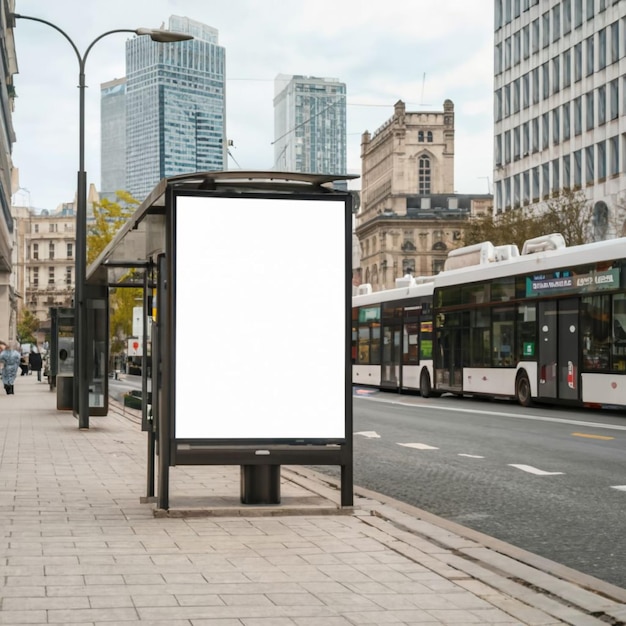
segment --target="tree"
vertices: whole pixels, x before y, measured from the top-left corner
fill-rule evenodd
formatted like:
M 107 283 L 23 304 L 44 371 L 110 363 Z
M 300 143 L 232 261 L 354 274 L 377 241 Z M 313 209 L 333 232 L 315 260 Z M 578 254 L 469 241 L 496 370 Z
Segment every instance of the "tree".
M 134 211 L 139 202 L 126 191 L 116 191 L 117 201 L 113 202 L 105 199 L 93 205 L 94 221 L 88 226 L 87 241 L 87 266 L 94 261 L 111 241 L 119 230 L 127 221 Z
M 582 190 L 564 189 L 546 202 L 545 212 L 542 216 L 546 234 L 557 232 L 562 234 L 568 246 L 580 245 L 592 240 L 592 206 Z
M 117 201 L 113 202 L 106 199 L 94 204 L 94 220 L 89 228 L 87 238 L 87 261 L 88 265 L 97 258 L 128 220 L 139 202 L 128 193 L 123 191 L 116 191 Z M 132 334 L 132 310 L 138 300 L 142 299 L 142 288 L 114 288 L 110 295 L 110 333 L 112 337 L 111 346 L 111 353 L 118 354 L 124 351 L 124 339 Z M 133 269 L 123 279 L 130 279 L 135 274 Z
M 488 215 L 472 220 L 465 230 L 464 245 L 468 245 L 488 241 L 496 245 L 516 244 L 521 252 L 525 240 L 553 233 L 561 233 L 568 246 L 583 244 L 591 239 L 592 208 L 582 190 L 564 189 L 546 201 L 542 208 L 522 207 L 502 213 L 496 216 Z
M 18 322 L 17 327 L 17 338 L 20 343 L 36 343 L 35 333 L 39 330 L 40 324 L 39 320 L 32 312 L 27 309 L 22 310 L 21 318 Z

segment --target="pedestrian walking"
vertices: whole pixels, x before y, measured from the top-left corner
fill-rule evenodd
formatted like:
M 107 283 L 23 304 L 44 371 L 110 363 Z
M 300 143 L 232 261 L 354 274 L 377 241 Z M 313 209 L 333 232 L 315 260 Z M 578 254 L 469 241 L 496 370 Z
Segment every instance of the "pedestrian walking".
M 36 372 L 38 382 L 42 382 L 42 373 L 43 361 L 42 356 L 37 347 L 31 345 L 31 351 L 29 355 L 29 364 L 31 372 Z
M 0 353 L 0 364 L 2 367 L 2 380 L 5 390 L 8 395 L 14 394 L 14 384 L 20 362 L 20 354 L 17 350 L 17 344 L 14 342 L 9 342 Z

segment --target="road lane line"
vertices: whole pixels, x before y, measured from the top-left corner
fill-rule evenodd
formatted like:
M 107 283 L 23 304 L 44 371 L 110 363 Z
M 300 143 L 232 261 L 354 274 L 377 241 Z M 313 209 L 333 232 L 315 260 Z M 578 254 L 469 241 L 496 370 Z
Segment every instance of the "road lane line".
M 614 440 L 615 438 L 611 436 L 606 436 L 598 435 L 583 433 L 574 432 L 572 435 L 573 436 L 586 438 L 602 440 Z
M 427 445 L 428 444 L 418 443 L 399 443 L 396 445 L 422 450 L 438 450 L 439 448 Z
M 610 487 L 617 490 L 626 491 L 626 485 L 618 485 L 616 486 L 615 486 Z
M 459 453 L 458 456 L 468 457 L 469 458 L 482 459 L 486 458 L 483 456 L 475 455 L 464 453 Z
M 359 399 L 369 402 L 378 402 L 412 408 L 419 408 L 471 414 L 476 414 L 481 416 L 508 417 L 519 419 L 550 422 L 589 427 L 599 429 L 605 429 L 626 431 L 626 425 L 608 424 L 598 423 L 562 418 L 551 417 L 539 415 L 525 415 L 503 412 L 497 412 L 454 407 L 440 406 L 433 404 L 410 403 L 378 398 L 358 396 Z
M 549 472 L 541 470 L 532 466 L 520 464 L 509 464 L 509 466 L 514 467 L 523 471 L 536 475 L 544 476 L 547 475 L 560 475 L 564 472 Z

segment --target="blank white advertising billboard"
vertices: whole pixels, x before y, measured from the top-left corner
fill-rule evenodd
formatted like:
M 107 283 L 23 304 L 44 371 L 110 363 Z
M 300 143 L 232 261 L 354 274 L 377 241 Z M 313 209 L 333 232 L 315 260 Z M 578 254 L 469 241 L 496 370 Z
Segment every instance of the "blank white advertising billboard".
M 175 200 L 175 432 L 175 439 L 244 440 L 345 440 L 346 369 L 349 365 L 346 340 L 347 246 L 345 197 L 314 199 L 251 197 L 177 196 Z

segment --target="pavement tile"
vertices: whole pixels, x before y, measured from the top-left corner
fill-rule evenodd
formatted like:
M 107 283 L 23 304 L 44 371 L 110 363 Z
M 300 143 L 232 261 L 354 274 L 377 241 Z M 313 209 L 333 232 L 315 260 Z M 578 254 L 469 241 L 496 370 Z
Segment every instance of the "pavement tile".
M 281 475 L 281 505 L 260 510 L 240 504 L 240 467 L 180 466 L 171 468 L 170 493 L 173 513 L 178 505 L 195 515 L 155 515 L 154 504 L 139 501 L 145 495 L 146 437 L 137 424 L 114 411 L 104 418 L 91 418 L 89 430 L 79 430 L 72 414 L 55 409 L 55 395 L 44 386 L 21 381 L 8 416 L 0 396 L 0 609 L 0 625 L 39 624 L 106 626 L 316 626 L 490 624 L 501 626 L 598 626 L 598 619 L 559 600 L 559 594 L 572 594 L 573 587 L 545 573 L 512 565 L 475 542 L 381 500 L 358 497 L 354 509 L 340 511 L 333 499 L 339 495 L 307 468 L 285 468 Z M 509 574 L 529 578 L 552 591 L 552 596 L 509 579 Z M 591 595 L 590 607 L 609 607 L 616 616 L 625 606 Z M 320 515 L 299 514 L 296 506 L 319 507 Z M 204 508 L 220 513 L 220 507 L 227 515 L 200 517 Z M 293 506 L 293 515 L 275 515 Z

